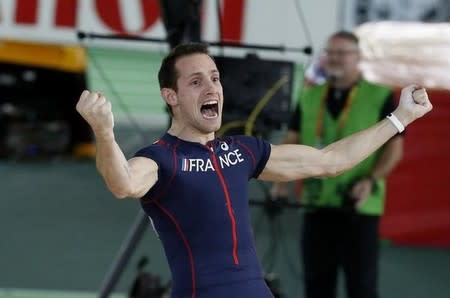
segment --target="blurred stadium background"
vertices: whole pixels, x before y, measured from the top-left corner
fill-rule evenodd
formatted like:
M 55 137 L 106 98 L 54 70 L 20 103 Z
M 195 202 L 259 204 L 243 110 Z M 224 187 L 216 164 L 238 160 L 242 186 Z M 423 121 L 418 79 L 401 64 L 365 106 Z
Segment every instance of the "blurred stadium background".
M 155 140 L 166 128 L 168 120 L 160 95 L 156 75 L 162 57 L 168 52 L 168 44 L 157 41 L 165 38 L 158 0 L 115 1 L 1 0 L 0 5 L 0 155 L 1 195 L 0 202 L 0 298 L 97 298 L 106 277 L 139 216 L 138 202 L 114 200 L 96 171 L 93 159 L 94 141 L 89 131 L 72 111 L 77 98 L 83 88 L 102 91 L 113 103 L 118 141 L 127 156 L 131 156 L 137 149 Z M 380 297 L 449 298 L 450 254 L 450 193 L 447 187 L 450 145 L 450 82 L 440 80 L 450 65 L 449 1 L 410 1 L 406 9 L 397 1 L 312 1 L 282 0 L 275 3 L 269 0 L 209 1 L 203 2 L 202 35 L 208 41 L 260 45 L 256 48 L 216 46 L 212 54 L 223 57 L 244 57 L 248 54 L 258 55 L 262 62 L 275 61 L 292 65 L 288 89 L 278 93 L 279 101 L 295 101 L 305 70 L 310 66 L 327 35 L 340 27 L 357 31 L 366 47 L 365 72 L 372 78 L 398 88 L 408 76 L 430 88 L 435 109 L 427 122 L 412 126 L 407 133 L 405 159 L 390 179 L 387 211 L 384 219 L 380 279 Z M 283 297 L 302 297 L 301 271 L 298 247 L 302 211 L 297 208 L 282 208 L 266 204 L 252 206 L 252 215 L 258 252 L 264 267 Z M 148 228 L 134 250 L 110 297 L 125 298 L 138 274 L 137 265 L 143 256 L 149 259 L 147 270 L 164 285 L 169 281 L 169 272 L 162 248 L 155 234 Z M 285 127 L 270 123 L 256 131 L 276 142 Z M 251 198 L 262 203 L 267 196 L 268 185 L 252 181 Z M 381 33 L 365 25 L 380 20 L 399 21 Z M 112 40 L 108 34 L 124 34 L 128 36 L 145 37 L 156 41 Z M 384 52 L 382 45 L 393 48 L 394 39 L 398 57 L 376 56 Z M 107 38 L 77 38 L 78 31 L 97 33 Z M 381 65 L 399 75 L 394 79 L 375 67 Z M 296 50 L 263 50 L 264 46 L 289 47 Z M 403 65 L 382 64 L 387 61 L 403 62 Z M 305 47 L 311 47 L 313 55 L 305 53 Z M 262 95 L 266 91 L 257 89 L 252 91 Z M 415 55 L 406 52 L 407 48 L 415 50 Z M 217 19 L 219 3 L 222 17 Z M 271 114 L 275 110 L 266 110 L 261 114 Z M 426 66 L 433 66 L 429 73 L 424 70 Z M 397 35 L 382 34 L 397 31 Z M 331 6 L 324 12 L 323 5 Z M 441 53 L 442 60 L 434 53 Z

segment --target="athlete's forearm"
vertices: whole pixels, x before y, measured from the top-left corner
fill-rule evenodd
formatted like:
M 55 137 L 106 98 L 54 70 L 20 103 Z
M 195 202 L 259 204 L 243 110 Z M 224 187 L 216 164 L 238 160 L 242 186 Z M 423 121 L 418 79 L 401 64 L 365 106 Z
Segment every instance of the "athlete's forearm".
M 332 176 L 337 175 L 351 168 L 356 165 L 378 149 L 398 132 L 396 128 L 389 120 L 385 119 L 373 126 L 329 145 L 322 149 L 327 174 Z
M 130 189 L 131 181 L 129 165 L 122 151 L 116 141 L 113 132 L 107 132 L 109 133 L 96 134 L 96 165 L 98 170 L 104 179 L 110 191 L 118 198 L 123 198 L 128 196 L 131 191 Z

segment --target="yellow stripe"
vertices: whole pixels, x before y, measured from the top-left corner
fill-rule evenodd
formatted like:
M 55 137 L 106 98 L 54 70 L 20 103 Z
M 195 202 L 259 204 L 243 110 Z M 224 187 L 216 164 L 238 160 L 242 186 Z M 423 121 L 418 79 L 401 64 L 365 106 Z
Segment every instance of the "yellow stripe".
M 86 56 L 84 48 L 77 46 L 70 46 L 58 45 L 42 44 L 27 42 L 23 42 L 8 40 L 0 41 L 0 62 L 34 66 L 38 67 L 42 67 L 72 72 L 84 72 L 86 69 Z

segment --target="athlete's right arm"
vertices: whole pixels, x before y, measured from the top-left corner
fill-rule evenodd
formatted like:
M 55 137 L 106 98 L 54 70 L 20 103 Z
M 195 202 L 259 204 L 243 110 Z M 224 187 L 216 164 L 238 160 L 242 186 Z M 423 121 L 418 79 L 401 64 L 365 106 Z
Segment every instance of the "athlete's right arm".
M 86 120 L 93 130 L 96 140 L 96 164 L 98 170 L 104 179 L 110 191 L 118 198 L 140 198 L 156 183 L 157 179 L 158 166 L 153 160 L 142 157 L 137 157 L 127 160 L 115 139 L 113 128 L 114 126 L 113 114 L 111 108 L 111 104 L 102 94 L 95 92 L 83 91 L 76 106 L 78 112 Z

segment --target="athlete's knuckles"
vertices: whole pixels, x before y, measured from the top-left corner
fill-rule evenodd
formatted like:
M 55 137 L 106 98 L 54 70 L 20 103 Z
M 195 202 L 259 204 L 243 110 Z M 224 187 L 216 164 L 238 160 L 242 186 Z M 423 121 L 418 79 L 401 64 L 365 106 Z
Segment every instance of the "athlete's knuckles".
M 100 104 L 104 104 L 106 101 L 107 100 L 103 97 L 99 97 L 97 100 L 98 103 Z
M 98 97 L 96 93 L 91 93 L 87 98 L 88 101 L 91 102 L 96 102 L 98 99 Z

